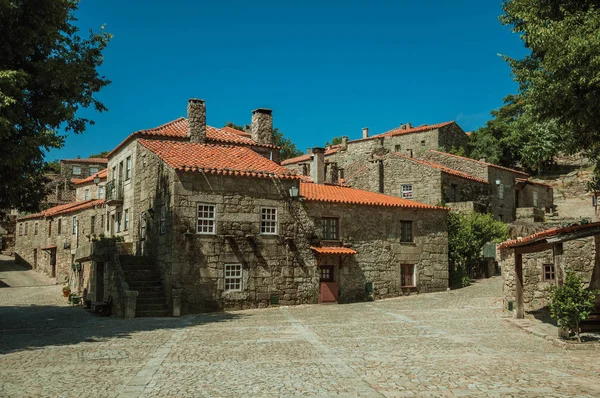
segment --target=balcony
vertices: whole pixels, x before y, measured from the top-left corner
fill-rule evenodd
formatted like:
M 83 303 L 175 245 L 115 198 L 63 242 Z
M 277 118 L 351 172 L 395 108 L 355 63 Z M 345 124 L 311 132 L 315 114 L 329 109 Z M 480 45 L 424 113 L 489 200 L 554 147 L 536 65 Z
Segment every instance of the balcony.
M 115 206 L 122 205 L 123 201 L 123 185 L 122 181 L 112 180 L 107 183 L 105 187 L 106 191 L 105 194 L 106 196 L 105 203 L 110 206 Z

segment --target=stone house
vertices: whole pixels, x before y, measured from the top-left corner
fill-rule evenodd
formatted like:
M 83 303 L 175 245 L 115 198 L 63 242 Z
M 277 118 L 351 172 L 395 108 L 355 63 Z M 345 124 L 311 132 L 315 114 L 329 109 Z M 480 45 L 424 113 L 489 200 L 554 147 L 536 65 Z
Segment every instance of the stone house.
M 545 230 L 525 237 L 507 241 L 498 246 L 504 283 L 503 289 L 505 309 L 514 309 L 517 317 L 522 319 L 526 311 L 536 311 L 542 309 L 548 305 L 548 295 L 547 288 L 552 285 L 563 283 L 565 272 L 569 270 L 576 272 L 590 289 L 600 289 L 600 222 Z M 598 298 L 596 311 L 600 313 L 600 295 Z
M 105 199 L 105 188 L 107 180 L 107 169 L 104 169 L 84 179 L 79 180 L 74 184 L 75 188 L 75 201 L 83 201 L 93 199 Z
M 108 161 L 106 158 L 83 158 L 79 159 L 63 159 L 60 161 L 61 169 L 61 175 L 65 181 L 75 180 L 75 181 L 87 178 L 106 168 Z

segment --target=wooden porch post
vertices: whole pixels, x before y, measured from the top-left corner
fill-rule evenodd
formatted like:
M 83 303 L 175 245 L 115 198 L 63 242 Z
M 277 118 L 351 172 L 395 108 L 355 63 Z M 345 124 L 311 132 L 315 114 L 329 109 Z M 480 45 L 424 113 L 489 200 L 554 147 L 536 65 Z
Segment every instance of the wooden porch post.
M 516 319 L 523 319 L 524 317 L 523 289 L 523 278 L 522 253 L 515 253 L 515 283 L 516 291 L 515 289 L 516 311 Z
M 553 261 L 555 273 L 556 286 L 562 286 L 564 282 L 564 272 L 563 249 L 563 243 L 557 243 L 552 246 L 553 248 Z

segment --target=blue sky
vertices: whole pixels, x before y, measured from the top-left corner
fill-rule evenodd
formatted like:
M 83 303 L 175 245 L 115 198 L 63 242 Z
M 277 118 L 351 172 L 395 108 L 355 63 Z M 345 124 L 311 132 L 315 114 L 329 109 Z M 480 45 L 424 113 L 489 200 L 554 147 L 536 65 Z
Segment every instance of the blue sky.
M 516 90 L 509 68 L 498 54 L 520 57 L 526 53 L 518 37 L 498 22 L 502 1 L 461 0 L 371 1 L 177 0 L 169 2 L 153 0 L 82 0 L 77 15 L 82 33 L 104 25 L 114 37 L 105 52 L 105 60 L 100 72 L 113 82 L 96 96 L 110 109 L 101 114 L 83 109 L 81 114 L 96 121 L 83 135 L 68 135 L 65 146 L 48 154 L 47 160 L 88 155 L 113 148 L 131 132 L 156 126 L 185 115 L 188 97 L 206 99 L 208 124 L 219 127 L 230 121 L 240 124 L 250 123 L 251 109 L 265 107 L 274 109 L 274 125 L 292 139 L 301 150 L 324 143 L 333 136 L 348 135 L 351 139 L 360 137 L 362 127 L 369 127 L 371 134 L 383 132 L 407 122 L 417 125 L 456 120 L 466 132 L 478 128 L 489 119 L 489 112 L 502 104 L 502 98 Z

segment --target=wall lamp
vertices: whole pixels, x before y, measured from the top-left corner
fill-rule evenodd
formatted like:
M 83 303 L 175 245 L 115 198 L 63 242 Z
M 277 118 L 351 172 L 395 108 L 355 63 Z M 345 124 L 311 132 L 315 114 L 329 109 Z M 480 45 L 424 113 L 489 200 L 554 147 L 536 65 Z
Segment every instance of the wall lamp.
M 299 195 L 299 188 L 296 186 L 292 186 L 289 190 L 288 206 L 288 210 L 291 209 L 291 206 L 294 199 L 298 199 Z

